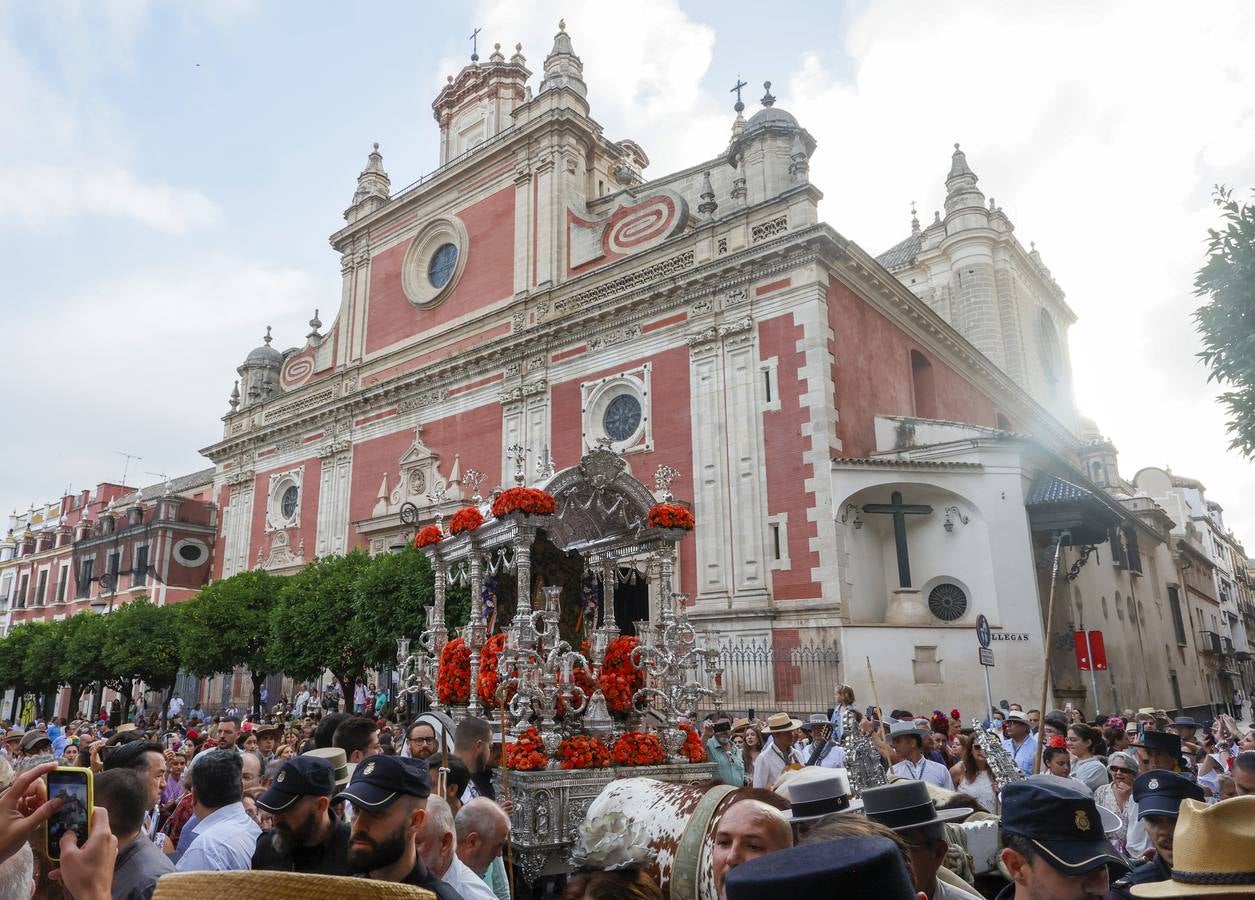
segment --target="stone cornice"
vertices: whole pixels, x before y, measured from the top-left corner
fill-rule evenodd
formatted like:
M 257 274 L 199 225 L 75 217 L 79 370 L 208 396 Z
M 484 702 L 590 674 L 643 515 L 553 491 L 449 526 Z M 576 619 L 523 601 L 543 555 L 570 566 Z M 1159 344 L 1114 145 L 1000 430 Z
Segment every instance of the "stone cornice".
M 262 424 L 200 450 L 209 459 L 219 463 L 251 448 L 260 447 L 290 434 L 324 425 L 328 418 L 336 419 L 377 411 L 410 398 L 443 390 L 505 370 L 542 351 L 547 353 L 575 340 L 584 340 L 651 319 L 686 305 L 831 256 L 830 231 L 818 224 L 678 271 L 663 280 L 630 287 L 559 317 L 548 316 L 531 327 L 494 339 L 484 345 L 443 358 L 387 381 L 319 403 L 281 422 L 268 424 L 264 421 L 267 410 L 280 399 L 249 410 L 249 414 L 261 412 Z M 641 255 L 572 280 L 554 288 L 521 298 L 506 311 L 552 309 L 554 301 L 584 293 L 596 285 L 694 250 L 694 232 L 687 232 Z M 281 397 L 283 402 L 291 402 L 325 387 L 326 380 Z M 358 366 L 341 375 L 342 382 L 350 382 L 364 367 Z

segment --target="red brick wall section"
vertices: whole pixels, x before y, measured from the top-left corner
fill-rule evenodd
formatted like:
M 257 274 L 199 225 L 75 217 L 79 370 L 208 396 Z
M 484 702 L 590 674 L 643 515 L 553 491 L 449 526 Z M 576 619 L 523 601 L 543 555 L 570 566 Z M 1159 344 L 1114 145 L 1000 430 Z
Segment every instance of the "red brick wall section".
M 439 455 L 439 471 L 447 478 L 456 455 L 460 456 L 461 469 L 476 468 L 487 476 L 480 492 L 485 496 L 501 481 L 502 414 L 500 404 L 492 403 L 469 411 L 423 424 L 422 439 L 425 446 Z M 387 473 L 389 490 L 395 488 L 399 472 L 399 460 L 414 443 L 415 431 L 407 429 L 354 445 L 347 546 L 364 547 L 367 543 L 357 532 L 352 523 L 372 517 L 383 477 Z
M 829 323 L 835 334 L 834 376 L 839 417 L 839 436 L 843 443 L 841 454 L 846 457 L 865 457 L 875 450 L 874 419 L 876 415 L 913 415 L 910 350 L 917 350 L 931 362 L 936 402 L 936 418 L 991 427 L 996 425 L 994 405 L 989 397 L 904 333 L 893 323 L 858 297 L 833 275 L 828 292 Z
M 512 185 L 456 213 L 466 229 L 468 240 L 467 254 L 460 282 L 435 309 L 418 310 L 408 301 L 402 286 L 402 262 L 411 242 L 403 242 L 372 257 L 367 318 L 366 350 L 368 354 L 444 324 L 486 305 L 510 296 L 513 290 L 514 218 L 514 189 Z
M 810 420 L 809 410 L 802 405 L 801 396 L 806 387 L 798 373 L 805 362 L 804 354 L 795 348 L 803 336 L 803 328 L 794 322 L 792 315 L 788 314 L 759 323 L 760 355 L 762 359 L 777 357 L 776 383 L 780 409 L 765 411 L 763 419 L 768 515 L 787 514 L 788 555 L 791 568 L 771 572 L 772 595 L 775 600 L 818 598 L 822 588 L 811 579 L 811 570 L 819 565 L 818 554 L 810 549 L 810 539 L 817 536 L 816 523 L 807 520 L 807 512 L 814 502 L 813 495 L 806 490 L 805 481 L 814 477 L 813 465 L 805 461 L 803 454 L 811 449 L 811 440 L 803 428 Z
M 680 470 L 684 476 L 672 486 L 677 498 L 692 501 L 693 495 L 691 404 L 689 374 L 689 356 L 687 348 L 681 347 L 664 351 L 651 357 L 635 360 L 607 369 L 582 374 L 577 378 L 553 384 L 551 405 L 552 453 L 558 469 L 577 465 L 582 454 L 582 420 L 580 384 L 634 369 L 652 360 L 650 411 L 653 417 L 652 429 L 654 448 L 651 452 L 626 455 L 633 476 L 652 489 L 654 472 L 660 464 L 668 464 Z M 681 590 L 693 597 L 696 583 L 694 538 L 690 535 L 679 543 Z
M 774 665 L 773 674 L 776 696 L 779 704 L 783 705 L 794 699 L 795 693 L 801 682 L 801 672 L 799 667 L 791 662 L 791 650 L 801 646 L 800 630 L 795 628 L 781 628 L 772 630 L 772 644 L 774 652 Z

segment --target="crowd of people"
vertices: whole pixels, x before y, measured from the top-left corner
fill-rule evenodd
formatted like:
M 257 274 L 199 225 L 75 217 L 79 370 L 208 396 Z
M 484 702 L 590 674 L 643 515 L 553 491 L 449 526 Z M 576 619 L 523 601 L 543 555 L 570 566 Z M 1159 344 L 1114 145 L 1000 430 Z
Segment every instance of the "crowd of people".
M 1089 723 L 1075 710 L 1027 711 L 1010 702 L 978 727 L 965 726 L 959 712 L 857 709 L 851 688 L 838 686 L 831 709 L 799 719 L 783 711 L 761 717 L 714 714 L 688 725 L 700 732 L 716 781 L 733 790 L 710 834 L 710 878 L 720 900 L 754 897 L 765 887 L 841 887 L 848 896 L 969 900 L 973 897 L 1068 898 L 1208 895 L 1199 885 L 1228 896 L 1255 895 L 1255 737 L 1226 714 L 1206 724 L 1148 709 Z M 501 752 L 499 735 L 486 720 L 468 717 L 456 723 L 450 747 L 430 716 L 401 725 L 387 710 L 386 692 L 355 692 L 346 712 L 330 712 L 306 689 L 291 706 L 257 719 L 230 714 L 201 719 L 199 709 L 171 701 L 165 722 L 35 721 L 5 730 L 0 746 L 0 900 L 36 895 L 147 900 L 168 874 L 259 870 L 369 879 L 424 888 L 443 900 L 512 900 L 525 890 L 511 880 L 505 857 L 512 805 L 492 777 Z M 96 802 L 90 837 L 79 847 L 72 831 L 61 839 L 59 859 L 48 858 L 40 827 L 62 801 L 47 798 L 43 776 L 59 765 L 91 768 Z M 662 900 L 657 868 L 649 858 L 589 863 L 585 863 L 567 882 L 562 896 L 571 900 Z M 958 822 L 996 819 L 1002 843 L 997 874 L 978 878 Z M 884 784 L 854 792 L 851 783 L 851 744 L 871 747 Z

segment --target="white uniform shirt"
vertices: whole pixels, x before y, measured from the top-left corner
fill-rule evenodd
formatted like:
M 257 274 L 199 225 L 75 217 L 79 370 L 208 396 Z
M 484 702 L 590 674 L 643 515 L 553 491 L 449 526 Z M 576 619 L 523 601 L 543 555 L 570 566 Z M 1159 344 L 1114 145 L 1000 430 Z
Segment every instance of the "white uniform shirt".
M 753 769 L 753 788 L 770 788 L 783 772 L 788 764 L 795 761 L 791 754 L 787 754 L 774 744 L 761 752 L 755 761 Z
M 900 776 L 912 780 L 930 783 L 948 790 L 954 790 L 954 786 L 948 769 L 943 765 L 930 760 L 922 756 L 918 762 L 913 763 L 908 760 L 904 760 L 892 766 L 891 771 Z

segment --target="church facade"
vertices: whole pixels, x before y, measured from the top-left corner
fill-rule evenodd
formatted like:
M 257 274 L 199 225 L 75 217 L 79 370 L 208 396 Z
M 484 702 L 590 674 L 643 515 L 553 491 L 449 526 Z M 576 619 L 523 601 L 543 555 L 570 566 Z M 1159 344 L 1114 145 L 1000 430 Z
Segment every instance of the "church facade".
M 571 37 L 560 27 L 535 91 L 521 49 L 466 66 L 434 99 L 442 165 L 413 186 L 395 192 L 376 145 L 331 245 L 341 255 L 341 305 L 326 331 L 316 312 L 304 341 L 283 352 L 267 337 L 241 364 L 220 441 L 202 451 L 215 465 L 213 497 L 221 514 L 214 577 L 257 567 L 291 573 L 316 556 L 363 548 L 379 554 L 413 536 L 401 508 L 412 502 L 424 523 L 457 510 L 482 478 L 484 493 L 512 479 L 511 447 L 524 447 L 529 484 L 576 463 L 599 445 L 616 451 L 646 486 L 661 465 L 683 473 L 671 489 L 694 508 L 698 528 L 680 547 L 672 588 L 688 595 L 693 619 L 722 638 L 788 649 L 814 641 L 839 647 L 844 673 L 866 701 L 871 670 L 884 703 L 916 708 L 947 703 L 975 715 L 985 704 L 974 626 L 983 613 L 994 630 L 996 695 L 1036 703 L 1049 645 L 1068 642 L 1053 666 L 1055 697 L 1088 706 L 1143 705 L 1171 694 L 1137 673 L 1112 670 L 1110 688 L 1071 676 L 1071 627 L 1108 588 L 1104 579 L 1145 579 L 1145 572 L 1100 569 L 1089 548 L 1111 541 L 1164 548 L 1156 575 L 1164 598 L 1177 556 L 1161 508 L 1115 498 L 1087 469 L 1095 440 L 1074 410 L 1066 331 L 1074 317 L 1035 249 L 1025 250 L 956 145 L 942 214 L 878 259 L 818 219 L 819 188 L 810 181 L 811 134 L 768 93 L 747 119 L 739 100 L 729 143 L 685 170 L 647 179 L 648 156 L 635 141 L 607 137 L 595 119 Z M 1182 666 L 1183 708 L 1209 702 Z M 1058 545 L 1062 563 L 1055 585 L 1040 562 Z M 786 690 L 765 701 L 788 708 Z

